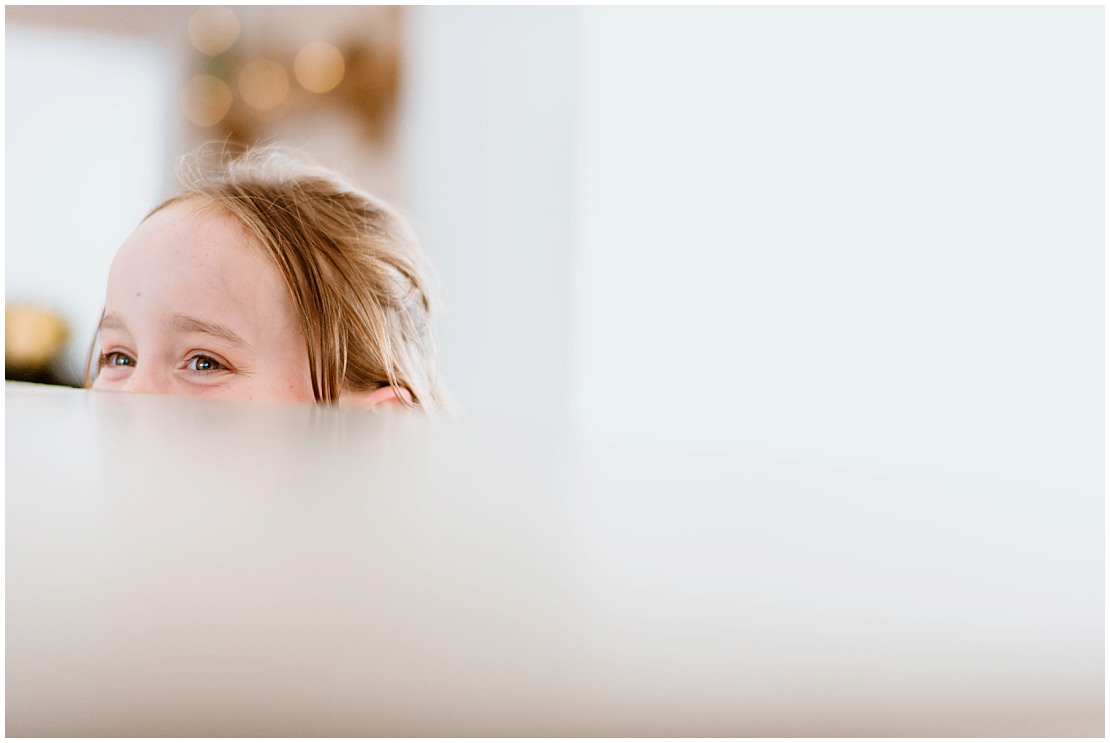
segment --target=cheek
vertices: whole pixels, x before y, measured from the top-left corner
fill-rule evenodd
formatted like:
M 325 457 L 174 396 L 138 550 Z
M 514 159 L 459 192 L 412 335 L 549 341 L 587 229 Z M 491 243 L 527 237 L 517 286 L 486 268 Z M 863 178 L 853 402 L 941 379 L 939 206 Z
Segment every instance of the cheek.
M 311 377 L 308 371 L 306 362 L 306 367 L 301 374 L 295 376 L 288 379 L 286 387 L 287 393 L 291 398 L 307 402 L 314 402 L 315 400 L 312 389 Z
M 253 365 L 259 381 L 263 381 L 268 394 L 283 399 L 293 400 L 314 401 L 308 357 L 308 351 L 300 328 L 292 314 L 292 310 L 275 299 L 270 301 L 270 306 L 278 306 L 282 310 L 273 314 L 257 346 L 261 352 Z
M 276 379 L 284 395 L 291 399 L 307 401 L 314 401 L 307 349 L 302 342 L 297 344 L 291 344 L 285 347 L 281 355 L 280 373 Z
M 122 378 L 115 378 L 110 374 L 106 374 L 102 369 L 91 384 L 89 389 L 98 390 L 116 390 L 121 388 L 124 381 Z
M 308 369 L 307 358 L 282 364 L 279 371 L 270 376 L 266 384 L 268 396 L 283 400 L 305 402 L 314 402 L 315 398 L 312 391 L 311 379 Z

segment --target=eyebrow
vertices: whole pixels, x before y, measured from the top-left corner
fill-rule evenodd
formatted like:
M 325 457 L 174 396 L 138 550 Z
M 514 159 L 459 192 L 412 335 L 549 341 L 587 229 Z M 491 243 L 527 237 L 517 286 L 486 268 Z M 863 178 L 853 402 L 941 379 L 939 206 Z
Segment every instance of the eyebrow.
M 115 313 L 104 313 L 98 326 L 98 331 L 104 329 L 115 329 L 124 330 L 125 326 L 121 317 Z
M 165 326 L 172 330 L 185 333 L 200 333 L 216 337 L 234 345 L 249 347 L 250 345 L 243 338 L 226 326 L 215 322 L 206 321 L 195 317 L 179 314 L 172 314 L 166 318 Z M 116 313 L 112 312 L 103 315 L 97 330 L 110 329 L 127 330 L 122 317 Z
M 234 345 L 243 346 L 250 346 L 244 339 L 228 327 L 218 323 L 206 321 L 195 317 L 178 314 L 168 316 L 165 325 L 170 329 L 186 333 L 200 333 L 216 337 Z

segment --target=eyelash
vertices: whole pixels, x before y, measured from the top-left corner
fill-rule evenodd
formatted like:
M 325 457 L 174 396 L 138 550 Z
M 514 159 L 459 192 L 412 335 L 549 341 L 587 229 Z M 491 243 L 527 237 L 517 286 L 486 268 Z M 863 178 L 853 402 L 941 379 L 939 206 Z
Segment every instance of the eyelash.
M 195 354 L 187 358 L 186 369 L 196 374 L 207 375 L 219 372 L 230 371 L 230 367 L 225 363 L 208 354 Z M 100 354 L 98 362 L 98 371 L 110 365 L 135 367 L 136 363 L 132 357 L 125 353 L 118 351 L 114 351 Z M 203 369 L 189 367 L 202 360 L 209 362 L 217 368 Z M 116 357 L 128 359 L 129 363 L 125 364 L 113 364 L 112 360 Z
M 109 365 L 110 361 L 113 357 L 123 357 L 128 359 L 130 363 L 121 366 L 134 366 L 135 364 L 134 359 L 122 352 L 116 351 L 105 353 L 100 353 L 98 364 L 98 371 Z
M 226 364 L 211 356 L 206 354 L 195 354 L 189 357 L 186 369 L 195 373 L 206 375 L 222 371 L 228 371 L 229 368 Z M 219 368 L 209 369 L 190 368 L 193 364 L 193 363 L 204 359 Z

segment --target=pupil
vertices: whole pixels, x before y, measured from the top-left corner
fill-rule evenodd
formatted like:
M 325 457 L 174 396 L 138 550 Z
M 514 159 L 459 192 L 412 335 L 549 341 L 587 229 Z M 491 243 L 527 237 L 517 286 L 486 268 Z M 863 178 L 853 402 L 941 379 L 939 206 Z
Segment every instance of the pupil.
M 197 368 L 203 370 L 208 370 L 211 368 L 212 364 L 211 360 L 205 359 L 197 359 Z

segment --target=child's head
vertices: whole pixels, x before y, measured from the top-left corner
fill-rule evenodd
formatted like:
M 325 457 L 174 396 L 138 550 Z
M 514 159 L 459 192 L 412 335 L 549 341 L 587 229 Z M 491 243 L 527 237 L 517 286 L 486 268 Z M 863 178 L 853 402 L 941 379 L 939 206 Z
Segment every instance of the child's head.
M 226 162 L 214 171 L 189 176 L 185 191 L 156 207 L 120 248 L 110 271 L 94 388 L 204 395 L 250 399 L 275 399 L 362 404 L 413 404 L 431 410 L 440 406 L 429 321 L 428 285 L 419 251 L 405 222 L 385 204 L 345 184 L 334 174 L 302 163 L 281 152 L 265 148 Z

